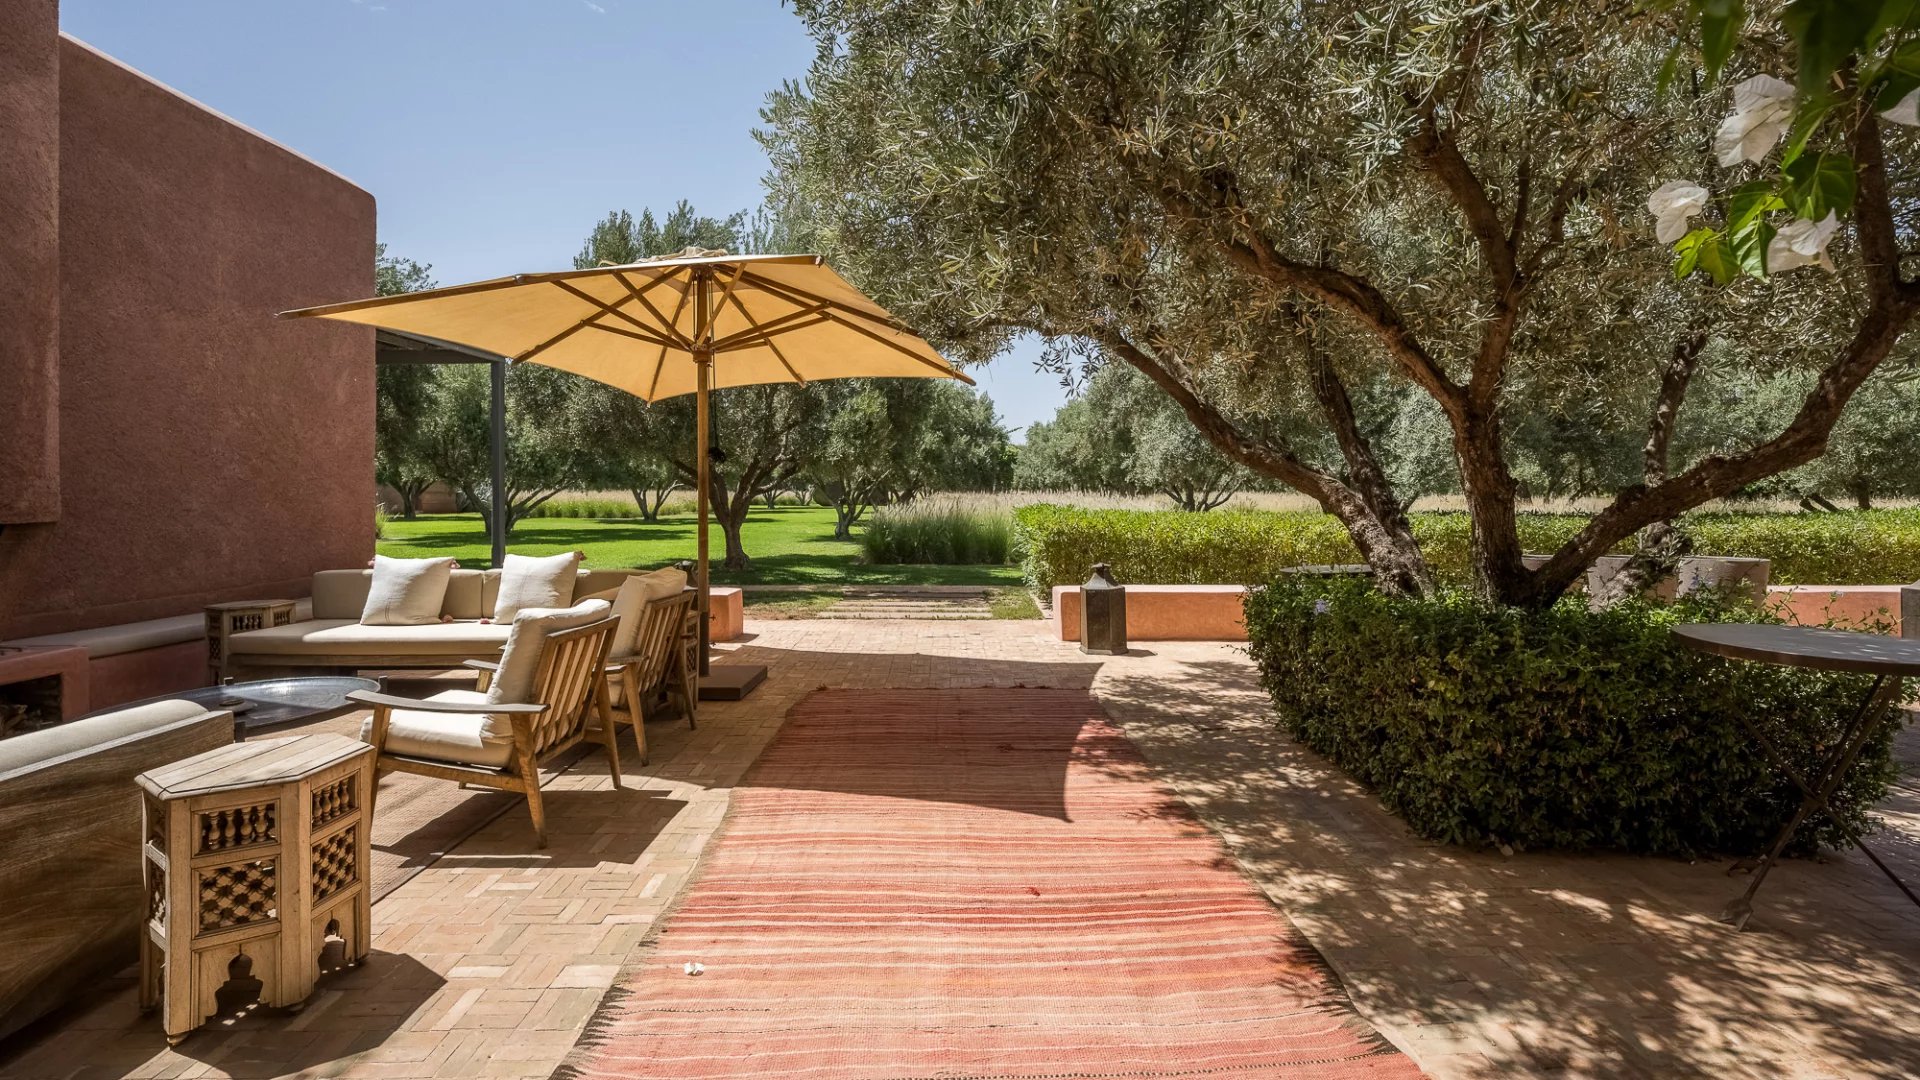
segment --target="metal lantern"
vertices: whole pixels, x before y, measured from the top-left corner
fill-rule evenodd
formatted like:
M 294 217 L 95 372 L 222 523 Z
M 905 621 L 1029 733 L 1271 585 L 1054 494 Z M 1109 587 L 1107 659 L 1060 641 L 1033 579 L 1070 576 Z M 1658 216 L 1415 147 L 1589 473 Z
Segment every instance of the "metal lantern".
M 1081 587 L 1081 626 L 1080 647 L 1083 654 L 1122 655 L 1128 651 L 1126 616 L 1126 590 L 1113 579 L 1110 564 L 1098 563 L 1092 567 L 1092 575 Z

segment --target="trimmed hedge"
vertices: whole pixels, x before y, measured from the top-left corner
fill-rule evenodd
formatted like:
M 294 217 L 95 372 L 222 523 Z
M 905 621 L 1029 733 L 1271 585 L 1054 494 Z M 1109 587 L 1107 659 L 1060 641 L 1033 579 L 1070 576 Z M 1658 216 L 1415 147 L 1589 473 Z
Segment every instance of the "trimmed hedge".
M 1535 613 L 1485 605 L 1460 592 L 1425 601 L 1384 596 L 1354 582 L 1281 583 L 1251 592 L 1246 605 L 1251 651 L 1286 730 L 1358 779 L 1424 838 L 1463 844 L 1504 843 L 1526 848 L 1611 849 L 1660 854 L 1753 853 L 1763 848 L 1798 800 L 1798 791 L 1774 769 L 1736 718 L 1743 713 L 1759 721 L 1803 772 L 1817 758 L 1816 744 L 1832 741 L 1867 688 L 1863 678 L 1712 659 L 1674 646 L 1668 630 L 1679 622 L 1760 620 L 1761 616 L 1709 596 L 1665 607 L 1635 602 L 1597 613 L 1572 600 Z M 1868 809 L 1886 795 L 1894 775 L 1890 725 L 1865 751 L 1834 799 L 1836 812 L 1857 830 L 1866 829 Z M 1817 815 L 1797 835 L 1800 850 L 1839 845 L 1843 836 L 1831 816 Z
M 1304 564 L 1358 562 L 1359 556 L 1339 522 L 1330 515 L 1309 511 L 1216 511 L 1200 514 L 1171 511 L 1087 510 L 1042 503 L 1015 510 L 1015 539 L 1029 585 L 1045 595 L 1054 585 L 1078 583 L 1094 562 L 1111 562 L 1119 581 L 1161 584 L 1252 584 L 1272 579 L 1280 568 Z M 1720 512 L 1688 515 L 1684 520 L 1695 539 L 1697 554 L 1769 558 L 1775 584 L 1903 583 L 1920 579 L 1920 508 L 1799 514 Z M 1445 581 L 1464 582 L 1468 571 L 1470 524 L 1465 512 L 1413 514 L 1415 531 L 1436 573 Z M 1585 525 L 1585 515 L 1524 513 L 1517 524 L 1527 551 L 1549 552 Z

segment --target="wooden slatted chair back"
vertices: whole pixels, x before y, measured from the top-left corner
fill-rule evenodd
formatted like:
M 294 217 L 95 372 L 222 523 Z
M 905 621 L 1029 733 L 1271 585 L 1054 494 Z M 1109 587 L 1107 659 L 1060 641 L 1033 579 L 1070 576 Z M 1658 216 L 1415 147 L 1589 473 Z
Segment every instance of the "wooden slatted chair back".
M 641 623 L 632 653 L 642 658 L 636 673 L 638 685 L 644 693 L 651 693 L 662 685 L 670 663 L 679 663 L 682 658 L 679 647 L 683 625 L 694 601 L 694 594 L 690 591 L 683 591 L 677 595 L 649 602 L 643 611 Z
M 609 618 L 588 625 L 551 633 L 546 638 L 531 701 L 548 705 L 548 710 L 535 719 L 535 756 L 544 754 L 549 748 L 573 738 L 585 728 L 594 704 L 595 689 L 605 665 L 617 619 Z

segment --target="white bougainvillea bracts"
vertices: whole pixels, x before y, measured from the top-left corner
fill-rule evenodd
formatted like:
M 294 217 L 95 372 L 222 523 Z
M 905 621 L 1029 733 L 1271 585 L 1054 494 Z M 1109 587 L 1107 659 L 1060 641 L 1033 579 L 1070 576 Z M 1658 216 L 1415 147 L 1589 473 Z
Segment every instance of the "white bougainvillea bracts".
M 1723 166 L 1734 166 L 1743 161 L 1757 163 L 1783 138 L 1792 122 L 1795 105 L 1795 86 L 1769 75 L 1756 75 L 1733 87 L 1734 111 L 1716 131 L 1714 146 L 1719 163 Z
M 1837 215 L 1831 212 L 1821 221 L 1796 220 L 1781 228 L 1769 243 L 1766 255 L 1766 263 L 1769 273 L 1776 273 L 1802 266 L 1816 264 L 1831 272 L 1835 269 L 1825 249 L 1840 226 Z
M 1706 188 L 1688 181 L 1670 181 L 1655 189 L 1648 201 L 1648 208 L 1656 220 L 1656 236 L 1661 243 L 1672 244 L 1688 232 L 1688 219 L 1701 213 L 1709 201 L 1710 193 Z

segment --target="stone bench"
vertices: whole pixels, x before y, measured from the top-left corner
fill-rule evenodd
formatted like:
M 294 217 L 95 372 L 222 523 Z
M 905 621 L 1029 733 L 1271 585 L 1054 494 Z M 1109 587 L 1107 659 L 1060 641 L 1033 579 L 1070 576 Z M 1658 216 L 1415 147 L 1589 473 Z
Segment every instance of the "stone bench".
M 80 648 L 87 653 L 87 710 L 97 710 L 174 691 L 205 686 L 207 669 L 204 615 L 196 613 L 0 642 L 8 646 L 48 648 Z
M 1247 587 L 1242 585 L 1127 585 L 1126 594 L 1128 637 L 1130 641 L 1246 641 L 1243 609 Z M 1052 590 L 1052 619 L 1061 641 L 1079 641 L 1081 624 L 1081 598 L 1079 585 L 1057 586 Z

